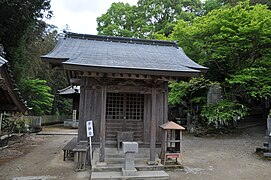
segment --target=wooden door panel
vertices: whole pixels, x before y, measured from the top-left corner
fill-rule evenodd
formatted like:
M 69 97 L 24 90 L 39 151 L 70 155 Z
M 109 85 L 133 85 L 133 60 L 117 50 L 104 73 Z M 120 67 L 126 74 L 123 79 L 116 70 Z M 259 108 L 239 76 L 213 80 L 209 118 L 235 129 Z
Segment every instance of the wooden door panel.
M 130 93 L 108 93 L 107 97 L 106 114 L 106 140 L 109 141 L 116 141 L 117 136 L 117 132 L 123 132 L 125 131 L 134 132 L 134 140 L 137 141 L 142 141 L 143 139 L 143 128 L 144 106 L 144 95 L 140 94 Z

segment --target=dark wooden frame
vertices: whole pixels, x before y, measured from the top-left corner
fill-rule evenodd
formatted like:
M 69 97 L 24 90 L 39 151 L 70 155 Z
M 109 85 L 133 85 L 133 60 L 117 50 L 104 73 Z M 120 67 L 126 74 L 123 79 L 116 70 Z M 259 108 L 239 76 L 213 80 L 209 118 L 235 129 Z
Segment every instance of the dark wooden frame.
M 99 159 L 100 162 L 105 162 L 105 147 L 108 145 L 106 141 L 106 101 L 107 93 L 113 92 L 116 93 L 139 93 L 144 95 L 144 103 L 143 136 L 143 142 L 139 142 L 141 146 L 150 146 L 150 162 L 155 162 L 155 151 L 156 145 L 161 143 L 161 130 L 157 127 L 167 121 L 167 100 L 168 90 L 167 88 L 168 82 L 161 79 L 158 80 L 154 77 L 148 77 L 140 79 L 136 78 L 134 79 L 123 77 L 124 78 L 101 77 L 94 77 L 81 75 L 80 82 L 80 100 L 78 141 L 83 141 L 87 140 L 85 122 L 91 119 L 94 125 L 94 136 L 92 140 L 94 144 L 99 145 L 100 150 Z

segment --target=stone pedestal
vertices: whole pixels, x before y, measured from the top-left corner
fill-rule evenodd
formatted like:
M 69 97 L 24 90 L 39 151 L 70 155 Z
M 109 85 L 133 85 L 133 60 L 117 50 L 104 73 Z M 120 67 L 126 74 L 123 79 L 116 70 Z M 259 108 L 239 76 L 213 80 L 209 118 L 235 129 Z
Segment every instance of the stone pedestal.
M 124 164 L 124 168 L 122 168 L 122 172 L 123 176 L 133 176 L 137 175 L 137 169 L 136 171 L 134 163 L 135 159 L 135 153 L 139 152 L 138 151 L 138 143 L 136 142 L 123 142 L 123 148 L 125 155 Z

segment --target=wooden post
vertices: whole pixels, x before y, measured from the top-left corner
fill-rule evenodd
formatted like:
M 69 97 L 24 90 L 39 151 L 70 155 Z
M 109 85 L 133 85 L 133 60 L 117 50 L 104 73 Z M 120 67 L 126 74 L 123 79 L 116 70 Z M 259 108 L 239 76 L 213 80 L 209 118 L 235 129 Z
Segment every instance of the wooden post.
M 163 94 L 163 99 L 164 105 L 163 103 L 164 109 L 164 116 L 163 123 L 169 122 L 168 121 L 168 82 L 164 82 L 164 88 L 165 92 Z
M 156 88 L 152 88 L 152 96 L 151 113 L 151 122 L 150 129 L 151 133 L 149 134 L 151 134 L 150 145 L 150 160 L 149 164 L 155 164 L 155 159 L 156 149 L 155 145 L 156 147 L 156 128 L 157 130 L 156 125 L 157 127 L 156 118 Z
M 86 129 L 85 126 L 85 120 L 84 122 L 85 116 L 85 111 L 84 113 L 85 105 L 85 94 L 86 82 L 86 78 L 84 77 L 83 76 L 81 80 L 80 91 L 80 95 L 79 112 L 79 122 L 78 133 L 78 137 L 77 141 L 80 142 L 78 141 L 84 140 L 84 136 L 86 136 L 85 129 Z
M 0 134 L 1 136 L 1 132 L 2 122 L 3 114 L 1 112 L 0 115 Z
M 101 113 L 100 136 L 100 146 L 99 161 L 101 162 L 105 162 L 105 132 L 106 116 L 106 99 L 107 89 L 105 85 L 103 85 L 102 88 L 101 106 Z

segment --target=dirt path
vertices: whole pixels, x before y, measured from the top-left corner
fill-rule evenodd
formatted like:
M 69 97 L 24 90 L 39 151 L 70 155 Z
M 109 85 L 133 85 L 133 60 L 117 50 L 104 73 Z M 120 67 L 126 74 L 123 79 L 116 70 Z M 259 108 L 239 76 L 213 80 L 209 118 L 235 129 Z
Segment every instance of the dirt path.
M 26 152 L 25 149 L 31 148 L 30 152 L 0 166 L 0 179 L 11 179 L 16 177 L 20 177 L 19 179 L 24 179 L 21 177 L 31 176 L 39 176 L 35 179 L 40 179 L 43 177 L 49 179 L 88 179 L 89 175 L 88 172 L 78 173 L 74 173 L 73 168 L 73 161 L 67 161 L 63 162 L 63 154 L 62 149 L 66 143 L 75 136 L 35 136 L 33 135 L 29 137 L 35 144 L 33 145 L 26 143 L 24 147 L 20 146 L 21 152 Z M 37 140 L 40 143 L 35 143 Z M 30 179 L 30 177 L 27 178 Z
M 171 170 L 167 171 L 173 180 L 181 179 L 202 180 L 226 180 L 230 179 L 259 180 L 271 180 L 271 161 L 263 159 L 259 155 L 255 154 L 255 149 L 262 146 L 264 133 L 264 128 L 252 128 L 241 134 L 236 135 L 224 135 L 217 137 L 208 137 L 200 138 L 189 135 L 184 135 L 184 170 Z M 49 179 L 88 179 L 89 172 L 77 173 L 73 172 L 73 161 L 67 161 L 63 162 L 63 156 L 62 147 L 75 136 L 40 136 L 32 135 L 24 138 L 24 142 L 16 146 L 9 148 L 0 150 L 0 179 L 11 179 L 16 177 L 35 176 L 39 176 Z M 13 161 L 10 157 L 14 157 Z
M 184 136 L 184 170 L 167 171 L 173 180 L 177 179 L 206 180 L 227 180 L 231 179 L 254 180 L 271 180 L 271 161 L 264 159 L 255 153 L 255 149 L 262 146 L 263 142 L 264 132 L 265 132 L 264 127 L 257 127 L 246 130 L 242 134 L 236 135 L 226 135 L 210 138 L 199 138 L 191 136 Z

